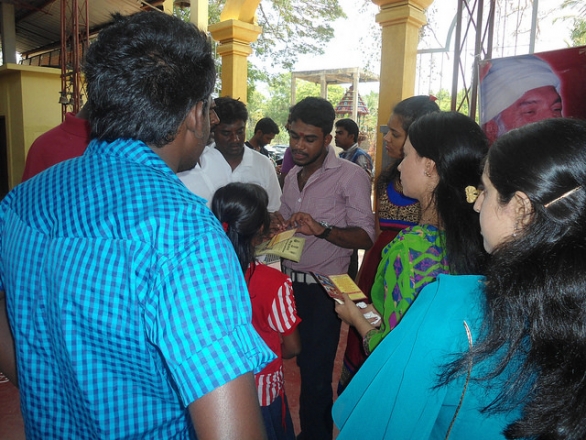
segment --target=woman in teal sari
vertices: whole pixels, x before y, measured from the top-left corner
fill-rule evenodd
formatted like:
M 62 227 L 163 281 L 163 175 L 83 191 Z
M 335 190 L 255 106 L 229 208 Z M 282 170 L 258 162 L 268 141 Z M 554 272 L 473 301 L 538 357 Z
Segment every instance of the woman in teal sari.
M 480 178 L 482 161 L 487 153 L 488 142 L 480 127 L 471 119 L 457 112 L 438 112 L 422 116 L 410 126 L 404 149 L 404 158 L 399 166 L 404 195 L 418 200 L 421 206 L 421 217 L 419 224 L 402 230 L 393 241 L 383 249 L 382 256 L 371 292 L 372 304 L 361 310 L 350 301 L 336 305 L 337 314 L 361 334 L 365 353 L 369 355 L 385 337 L 399 322 L 422 288 L 443 273 L 479 273 L 485 257 L 479 233 L 479 228 L 472 206 L 466 202 L 464 188 L 476 184 Z
M 449 439 L 453 440 L 536 439 L 586 439 L 586 121 L 555 118 L 528 125 L 504 134 L 490 148 L 481 181 L 480 193 L 473 208 L 478 212 L 484 247 L 490 256 L 485 269 L 486 277 L 442 275 L 423 289 L 396 329 L 388 335 L 367 360 L 333 408 L 334 421 L 340 432 L 338 439 Z

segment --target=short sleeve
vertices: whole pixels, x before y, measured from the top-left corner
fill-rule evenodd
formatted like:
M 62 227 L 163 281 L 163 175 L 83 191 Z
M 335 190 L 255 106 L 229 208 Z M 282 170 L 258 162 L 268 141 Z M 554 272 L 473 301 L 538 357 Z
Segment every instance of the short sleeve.
M 301 320 L 297 315 L 291 280 L 288 276 L 285 282 L 279 288 L 277 294 L 272 303 L 271 309 L 268 322 L 271 329 L 286 336 L 293 332 Z
M 165 265 L 158 285 L 147 305 L 147 330 L 153 343 L 161 353 L 176 383 L 183 402 L 186 406 L 198 398 L 249 371 L 258 372 L 275 357 L 253 328 L 250 301 L 244 280 L 231 245 L 227 238 L 206 233 Z

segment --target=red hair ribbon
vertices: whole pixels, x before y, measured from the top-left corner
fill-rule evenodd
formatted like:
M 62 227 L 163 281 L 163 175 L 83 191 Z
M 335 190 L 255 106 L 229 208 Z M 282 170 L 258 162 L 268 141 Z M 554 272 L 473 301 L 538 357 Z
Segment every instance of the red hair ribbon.
M 222 226 L 225 233 L 227 233 L 229 228 L 229 226 L 227 222 L 222 222 Z

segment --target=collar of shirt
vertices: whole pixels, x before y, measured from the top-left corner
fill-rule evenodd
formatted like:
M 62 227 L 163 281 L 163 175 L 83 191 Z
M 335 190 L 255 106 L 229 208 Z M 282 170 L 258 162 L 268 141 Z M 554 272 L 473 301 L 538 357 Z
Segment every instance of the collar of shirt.
M 346 159 L 352 156 L 358 147 L 358 143 L 355 143 L 354 145 L 347 150 L 346 151 L 342 151 L 339 155 L 340 158 Z
M 336 154 L 334 147 L 332 145 L 328 145 L 327 149 L 328 153 L 325 158 L 323 163 L 319 170 L 318 170 L 308 179 L 308 183 L 314 180 L 314 176 L 318 175 L 326 169 L 334 168 L 338 168 L 340 165 L 339 161 L 340 159 Z M 302 166 L 295 165 L 287 175 L 295 175 L 302 170 Z
M 88 155 L 99 155 L 117 157 L 129 161 L 145 165 L 150 167 L 170 176 L 176 176 L 172 169 L 149 147 L 142 141 L 130 139 L 118 139 L 110 143 L 106 141 L 101 141 L 94 139 L 89 144 L 85 154 Z

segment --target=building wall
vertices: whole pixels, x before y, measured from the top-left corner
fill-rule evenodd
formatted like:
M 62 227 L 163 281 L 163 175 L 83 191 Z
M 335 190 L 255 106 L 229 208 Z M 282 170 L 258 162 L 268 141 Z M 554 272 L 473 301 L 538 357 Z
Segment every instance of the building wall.
M 58 125 L 61 121 L 61 106 L 58 102 L 61 86 L 59 69 L 30 66 L 24 66 L 10 63 L 0 66 L 0 116 L 5 117 L 7 152 L 7 170 L 0 170 L 3 175 L 8 177 L 8 184 L 10 189 L 20 183 L 25 164 L 26 154 L 32 143 L 39 135 Z

